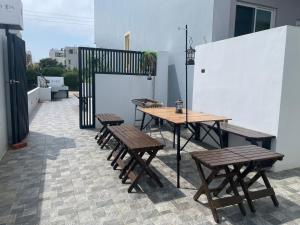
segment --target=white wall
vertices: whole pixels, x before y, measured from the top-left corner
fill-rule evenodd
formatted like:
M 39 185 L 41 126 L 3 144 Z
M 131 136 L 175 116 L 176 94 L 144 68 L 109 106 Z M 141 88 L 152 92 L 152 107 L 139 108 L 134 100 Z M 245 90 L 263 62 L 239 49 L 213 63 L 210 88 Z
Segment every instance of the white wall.
M 280 109 L 279 131 L 277 137 L 277 150 L 286 155 L 283 161 L 275 165 L 276 170 L 288 169 L 298 167 L 300 167 L 300 146 L 298 141 L 299 137 L 299 133 L 300 121 L 299 117 L 300 113 L 300 100 L 299 102 L 300 93 L 300 28 L 294 27 L 288 27 L 287 38 L 287 42 L 285 56 L 285 61 L 283 77 L 282 99 Z
M 5 63 L 4 59 L 6 58 L 6 51 L 4 51 L 4 45 L 6 45 L 6 38 L 4 33 L 1 29 L 0 32 L 0 159 L 1 159 L 7 150 L 8 144 L 7 124 L 6 109 L 6 100 L 5 95 L 6 97 L 5 88 Z
M 124 34 L 129 31 L 131 35 L 131 50 L 136 50 L 141 51 L 145 50 L 160 51 L 165 51 L 169 52 L 169 64 L 168 77 L 169 75 L 168 101 L 170 105 L 174 105 L 176 100 L 179 98 L 185 99 L 185 30 L 178 31 L 178 27 L 183 27 L 188 23 L 190 34 L 193 38 L 193 45 L 195 45 L 211 41 L 212 37 L 213 9 L 214 0 L 191 0 L 187 1 L 179 0 L 130 0 L 132 1 L 124 0 L 102 0 L 100 1 L 94 1 L 95 5 L 95 36 L 96 46 L 104 48 L 124 49 Z M 193 67 L 189 68 L 189 95 L 191 103 L 192 94 Z
M 37 106 L 39 102 L 39 94 L 40 88 L 38 87 L 32 90 L 27 93 L 28 97 L 28 114 L 30 118 L 31 114 L 33 111 Z
M 116 114 L 120 116 L 124 119 L 126 123 L 133 124 L 134 120 L 134 106 L 131 102 L 132 99 L 141 98 L 153 98 L 153 84 L 155 81 L 155 99 L 160 101 L 166 105 L 167 101 L 167 87 L 168 83 L 167 68 L 168 54 L 165 52 L 158 52 L 157 76 L 151 81 L 147 80 L 147 76 L 122 75 L 102 74 L 96 74 L 95 77 L 96 114 L 101 113 L 112 113 Z
M 277 135 L 281 95 L 282 78 L 284 62 L 286 35 L 286 27 L 279 28 L 208 44 L 197 47 L 194 83 L 193 110 L 198 111 L 203 111 L 226 116 L 233 119 L 231 123 L 270 134 Z M 205 69 L 206 73 L 202 74 L 200 69 Z

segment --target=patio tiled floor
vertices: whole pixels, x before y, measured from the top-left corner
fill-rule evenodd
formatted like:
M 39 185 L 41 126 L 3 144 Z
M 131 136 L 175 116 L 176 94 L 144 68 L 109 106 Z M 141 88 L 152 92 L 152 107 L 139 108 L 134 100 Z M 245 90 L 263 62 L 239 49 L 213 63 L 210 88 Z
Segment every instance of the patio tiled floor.
M 106 160 L 108 151 L 99 149 L 94 140 L 95 131 L 89 130 L 79 130 L 78 125 L 78 100 L 74 98 L 65 100 L 41 104 L 32 122 L 28 139 L 29 146 L 25 149 L 20 151 L 9 151 L 0 163 L 0 224 L 80 224 L 84 225 L 91 224 L 171 224 L 215 224 L 207 205 L 193 201 L 192 197 L 200 183 L 194 164 L 187 152 L 197 149 L 205 150 L 194 144 L 189 144 L 183 155 L 182 168 L 182 189 L 176 189 L 175 156 L 175 151 L 169 147 L 154 160 L 153 165 L 164 184 L 164 188 L 157 187 L 150 181 L 144 179 L 141 186 L 145 192 L 127 194 L 128 185 L 121 184 L 118 178 L 119 171 L 114 171 Z M 219 210 L 223 224 L 300 224 L 300 169 L 269 174 L 271 182 L 277 194 L 280 204 L 280 208 L 275 208 L 269 198 L 256 201 L 257 215 L 251 214 L 247 207 L 247 217 L 242 217 L 237 207 L 229 207 Z M 164 136 L 171 140 L 171 133 L 165 131 Z M 205 196 L 199 199 L 205 203 Z

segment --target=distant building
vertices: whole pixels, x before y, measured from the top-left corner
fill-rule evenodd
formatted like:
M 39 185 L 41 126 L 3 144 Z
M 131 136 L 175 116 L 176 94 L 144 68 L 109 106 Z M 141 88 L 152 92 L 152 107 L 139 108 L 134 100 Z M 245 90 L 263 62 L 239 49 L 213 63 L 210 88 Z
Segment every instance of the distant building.
M 58 49 L 51 49 L 49 53 L 49 57 L 52 59 L 55 59 L 65 67 L 68 69 L 78 69 L 78 48 L 76 47 L 64 47 L 66 48 Z
M 66 47 L 65 50 L 66 67 L 68 69 L 78 69 L 78 48 L 76 47 Z
M 32 58 L 32 54 L 31 51 L 26 51 L 26 65 L 27 67 L 33 64 Z
M 63 64 L 61 65 L 66 66 L 65 52 L 63 48 L 61 49 L 51 49 L 49 53 L 49 57 L 52 59 L 54 59 L 58 61 L 56 62 Z

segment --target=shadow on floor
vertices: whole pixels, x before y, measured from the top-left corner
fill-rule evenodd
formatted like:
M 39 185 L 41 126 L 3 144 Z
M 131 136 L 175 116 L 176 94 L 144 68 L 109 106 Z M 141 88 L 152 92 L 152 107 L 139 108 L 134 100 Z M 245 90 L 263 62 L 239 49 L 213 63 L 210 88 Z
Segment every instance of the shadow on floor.
M 52 171 L 46 171 L 49 161 L 56 160 L 61 153 L 77 146 L 72 138 L 57 137 L 31 131 L 27 138 L 28 146 L 22 150 L 14 151 L 9 151 L 0 162 L 0 224 L 39 224 L 41 217 L 47 218 L 51 215 L 41 211 L 41 208 L 45 201 L 51 196 L 47 196 L 50 191 L 57 191 L 57 193 L 64 192 L 63 187 L 55 187 L 55 180 L 58 179 L 63 172 L 58 164 L 57 168 Z M 49 180 L 53 180 L 53 186 L 49 187 L 45 187 L 44 184 L 45 179 Z M 69 185 L 67 181 L 60 184 L 65 184 L 65 188 Z

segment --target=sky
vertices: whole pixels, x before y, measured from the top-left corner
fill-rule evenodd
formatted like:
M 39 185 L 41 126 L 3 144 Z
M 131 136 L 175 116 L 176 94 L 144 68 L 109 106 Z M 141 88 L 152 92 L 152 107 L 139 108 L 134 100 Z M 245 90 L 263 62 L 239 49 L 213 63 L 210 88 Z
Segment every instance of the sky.
M 23 4 L 24 24 L 24 29 L 22 32 L 22 36 L 26 43 L 26 50 L 30 50 L 32 54 L 34 62 L 38 62 L 42 58 L 48 57 L 50 48 L 63 48 L 67 46 L 87 46 L 94 47 L 94 13 L 93 9 L 94 5 L 94 0 L 22 0 Z

